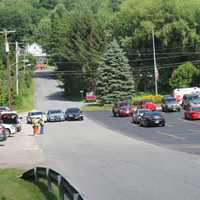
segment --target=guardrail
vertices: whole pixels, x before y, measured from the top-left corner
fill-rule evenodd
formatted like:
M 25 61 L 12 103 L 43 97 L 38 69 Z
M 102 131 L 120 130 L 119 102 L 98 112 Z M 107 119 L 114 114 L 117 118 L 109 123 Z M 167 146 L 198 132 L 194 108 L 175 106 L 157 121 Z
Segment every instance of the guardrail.
M 37 167 L 32 169 L 31 169 L 24 173 L 21 177 L 22 179 L 32 181 L 38 181 L 39 178 L 45 179 L 47 180 L 48 190 L 50 193 L 51 191 L 51 183 L 53 183 L 58 186 L 60 200 L 64 200 L 65 199 L 65 195 L 67 196 L 69 200 L 84 200 L 80 194 L 65 178 L 61 175 L 55 171 L 51 169 L 42 167 Z

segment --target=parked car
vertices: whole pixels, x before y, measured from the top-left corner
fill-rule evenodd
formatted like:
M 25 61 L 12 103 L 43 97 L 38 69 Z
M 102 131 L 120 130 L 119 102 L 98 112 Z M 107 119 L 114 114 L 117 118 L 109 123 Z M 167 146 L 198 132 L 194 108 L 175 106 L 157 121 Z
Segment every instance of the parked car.
M 11 136 L 9 135 L 14 134 L 17 132 L 20 132 L 22 130 L 20 117 L 18 116 L 17 112 L 13 111 L 8 111 L 4 112 L 1 112 L 0 115 L 0 120 L 2 125 L 4 126 L 6 130 L 5 130 L 7 134 L 7 136 Z
M 3 141 L 7 139 L 6 130 L 5 132 L 5 127 L 2 125 L 0 125 L 0 141 Z
M 185 119 L 193 120 L 198 119 L 200 119 L 200 104 L 197 106 L 193 106 L 189 107 L 185 110 L 184 115 Z
M 155 111 L 157 107 L 155 103 L 150 100 L 140 100 L 137 105 L 138 109 L 149 109 Z
M 87 94 L 86 92 L 85 101 L 86 102 L 95 102 L 96 100 L 96 94 L 95 96 L 94 92 L 88 92 Z
M 61 110 L 57 109 L 59 110 L 49 110 L 47 114 L 47 121 L 50 122 L 55 122 L 64 121 L 65 119 L 65 113 Z
M 144 114 L 144 113 L 151 112 L 153 112 L 149 109 L 137 109 L 133 114 L 132 118 L 132 122 L 138 124 L 140 123 L 141 119 Z
M 180 105 L 177 103 L 175 98 L 171 96 L 166 96 L 168 97 L 164 97 L 161 104 L 162 110 L 163 112 L 174 111 L 180 111 L 181 109 Z
M 161 113 L 156 111 L 154 112 L 150 112 L 144 113 L 144 114 L 141 118 L 140 122 L 140 126 L 146 127 L 149 126 L 165 126 L 165 120 Z
M 133 112 L 133 110 L 131 106 L 129 105 L 128 101 L 118 101 L 120 102 L 116 102 L 113 106 L 112 111 L 114 117 L 123 116 L 131 116 Z
M 32 123 L 32 120 L 36 118 L 40 118 L 44 120 L 44 122 L 47 122 L 47 117 L 45 113 L 43 112 L 36 111 L 32 112 L 29 112 L 26 119 L 27 123 Z
M 1 106 L 0 109 L 0 114 L 1 112 L 10 111 L 10 108 L 5 106 Z
M 181 104 L 184 110 L 185 109 L 189 106 L 189 104 L 190 102 L 200 98 L 198 94 L 185 94 L 183 97 L 182 104 Z
M 83 120 L 84 118 L 84 116 L 82 112 L 79 108 L 68 108 L 65 112 L 65 119 L 68 120 Z

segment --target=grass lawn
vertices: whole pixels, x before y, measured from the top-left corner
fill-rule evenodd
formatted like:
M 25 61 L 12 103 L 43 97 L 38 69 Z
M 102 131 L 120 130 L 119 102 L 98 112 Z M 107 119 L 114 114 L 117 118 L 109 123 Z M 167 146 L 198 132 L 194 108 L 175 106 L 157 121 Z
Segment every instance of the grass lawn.
M 25 181 L 19 178 L 22 174 L 24 170 L 14 169 L 0 169 L 0 200 L 58 200 L 58 192 L 56 187 L 52 187 L 53 189 L 53 193 L 49 193 L 47 189 L 47 185 L 44 181 L 40 181 L 36 183 L 35 184 L 28 181 Z
M 34 109 L 34 104 L 35 86 L 34 82 L 33 80 L 30 88 L 26 97 L 23 97 L 23 99 L 20 105 L 14 107 L 14 110 L 17 110 L 19 112 L 25 112 L 30 111 Z
M 92 104 L 88 104 L 81 107 L 81 110 L 86 111 L 96 111 L 107 110 L 111 110 L 112 108 L 112 104 L 106 104 L 102 106 L 102 105 L 95 103 L 90 103 Z

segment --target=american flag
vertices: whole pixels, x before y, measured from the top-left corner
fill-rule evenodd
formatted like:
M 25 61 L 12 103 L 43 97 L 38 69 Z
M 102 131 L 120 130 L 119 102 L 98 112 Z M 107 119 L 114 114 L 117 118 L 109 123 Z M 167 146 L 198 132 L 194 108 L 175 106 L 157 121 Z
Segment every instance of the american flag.
M 159 72 L 157 66 L 155 66 L 155 80 L 158 81 L 159 81 L 160 76 L 159 78 Z

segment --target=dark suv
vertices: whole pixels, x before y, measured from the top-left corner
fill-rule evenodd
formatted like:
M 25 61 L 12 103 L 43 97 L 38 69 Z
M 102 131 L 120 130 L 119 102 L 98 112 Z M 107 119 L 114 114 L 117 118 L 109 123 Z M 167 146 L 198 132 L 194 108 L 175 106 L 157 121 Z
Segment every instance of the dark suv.
M 184 110 L 185 109 L 190 105 L 190 102 L 200 99 L 200 96 L 196 94 L 187 94 L 183 96 L 182 104 L 181 104 Z
M 180 105 L 177 103 L 175 98 L 171 96 L 166 96 L 168 97 L 164 97 L 162 101 L 161 108 L 162 106 L 162 110 L 163 112 L 174 111 L 180 111 L 181 109 Z

